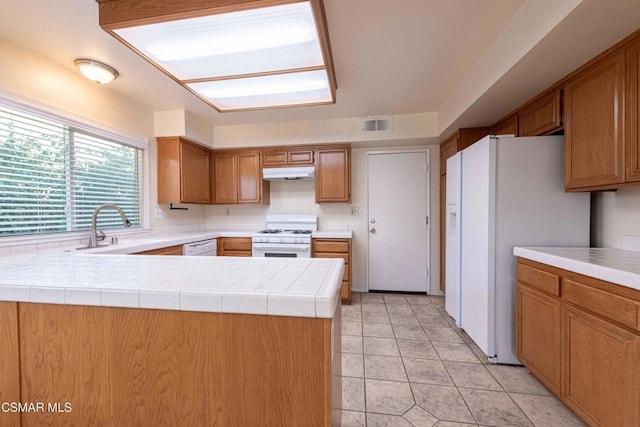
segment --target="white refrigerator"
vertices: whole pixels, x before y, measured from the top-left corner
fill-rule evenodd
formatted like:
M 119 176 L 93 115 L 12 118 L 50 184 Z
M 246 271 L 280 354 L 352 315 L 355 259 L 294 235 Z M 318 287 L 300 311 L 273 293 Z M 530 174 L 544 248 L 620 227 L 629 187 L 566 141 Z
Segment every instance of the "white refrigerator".
M 447 164 L 447 213 L 451 202 L 455 215 L 447 214 L 447 221 L 454 221 L 451 226 L 447 225 L 447 239 L 445 245 L 453 245 L 446 248 L 446 271 L 447 275 L 445 308 L 493 363 L 520 364 L 515 355 L 515 298 L 516 292 L 514 246 L 589 246 L 590 218 L 590 193 L 565 193 L 563 183 L 563 136 L 547 136 L 542 137 L 486 137 L 458 153 Z M 455 173 L 449 173 L 449 165 L 454 167 Z M 455 191 L 450 197 L 449 188 Z

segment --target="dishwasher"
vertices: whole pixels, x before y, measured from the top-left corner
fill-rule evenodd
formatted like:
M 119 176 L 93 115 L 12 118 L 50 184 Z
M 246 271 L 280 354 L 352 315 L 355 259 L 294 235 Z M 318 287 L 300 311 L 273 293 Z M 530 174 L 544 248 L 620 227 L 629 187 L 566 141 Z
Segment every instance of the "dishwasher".
M 207 240 L 199 241 L 190 243 L 183 245 L 183 256 L 217 256 L 217 239 L 209 239 Z

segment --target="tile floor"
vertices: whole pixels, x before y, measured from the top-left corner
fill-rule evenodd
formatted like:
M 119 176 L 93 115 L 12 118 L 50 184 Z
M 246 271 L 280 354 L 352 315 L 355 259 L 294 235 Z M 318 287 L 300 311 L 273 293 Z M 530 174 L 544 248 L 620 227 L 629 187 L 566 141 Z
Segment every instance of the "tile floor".
M 452 320 L 444 311 L 442 297 L 390 294 L 367 293 L 354 295 L 352 305 L 342 307 L 343 426 L 395 427 L 428 426 L 450 427 L 457 426 L 534 426 L 538 427 L 583 426 L 565 407 L 531 376 L 526 368 L 487 364 L 480 350 L 463 331 L 455 327 Z

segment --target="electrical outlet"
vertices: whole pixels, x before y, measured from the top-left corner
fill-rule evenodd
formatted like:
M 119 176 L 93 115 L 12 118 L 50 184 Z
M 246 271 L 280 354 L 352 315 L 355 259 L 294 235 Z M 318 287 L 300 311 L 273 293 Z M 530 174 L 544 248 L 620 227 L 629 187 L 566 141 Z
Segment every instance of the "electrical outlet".
M 154 212 L 154 216 L 156 219 L 163 218 L 163 211 L 160 207 L 156 206 Z
M 351 215 L 356 216 L 360 215 L 359 214 L 359 209 L 356 207 L 351 207 Z
M 228 208 L 225 209 L 225 213 L 228 217 L 230 214 L 230 209 Z

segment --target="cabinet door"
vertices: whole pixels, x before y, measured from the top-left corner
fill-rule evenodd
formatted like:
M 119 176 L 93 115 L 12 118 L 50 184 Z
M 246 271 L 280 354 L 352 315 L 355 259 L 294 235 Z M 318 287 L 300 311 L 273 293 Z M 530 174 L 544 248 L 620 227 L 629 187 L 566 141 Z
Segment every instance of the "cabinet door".
M 560 396 L 561 381 L 561 303 L 559 299 L 543 294 L 518 282 L 517 289 L 516 327 L 517 331 L 517 357 L 534 375 L 543 384 L 556 395 Z
M 565 87 L 565 188 L 574 189 L 603 186 L 611 188 L 624 181 L 624 85 L 625 71 L 624 52 L 620 52 L 598 62 L 568 82 Z
M 316 203 L 329 202 L 350 202 L 350 157 L 348 148 L 340 148 L 336 149 L 320 149 L 316 151 L 315 181 L 316 187 Z
M 563 373 L 562 396 L 564 403 L 591 425 L 626 427 L 640 426 L 640 348 L 640 337 L 622 328 L 613 325 L 578 309 L 566 304 L 563 307 Z
M 450 157 L 457 153 L 459 144 L 459 134 L 457 131 L 454 135 L 440 145 L 440 174 L 446 174 L 446 160 Z
M 626 157 L 626 182 L 636 182 L 640 181 L 640 134 L 638 124 L 640 117 L 640 39 L 636 39 L 627 49 L 627 75 L 626 124 L 627 128 L 626 137 L 627 144 Z
M 210 172 L 210 155 L 209 150 L 185 142 L 181 142 L 180 147 L 180 159 L 181 163 L 180 168 L 181 202 L 186 203 L 211 203 Z
M 238 203 L 261 203 L 261 191 L 262 179 L 260 165 L 260 157 L 259 153 L 242 153 L 237 154 L 238 174 Z
M 288 152 L 287 161 L 289 165 L 313 165 L 314 161 L 313 150 L 294 150 Z
M 236 158 L 235 154 L 223 153 L 215 154 L 214 159 L 215 191 L 215 203 L 220 204 L 230 204 L 237 203 L 238 198 L 237 193 L 237 183 L 236 162 Z
M 445 248 L 446 236 L 446 180 L 447 174 L 440 175 L 440 290 L 445 293 L 446 287 L 446 260 L 445 256 L 446 252 Z
M 2 342 L 2 349 L 0 352 L 0 402 L 20 402 L 21 396 L 19 370 L 19 350 L 18 327 L 18 303 L 14 302 L 0 302 L 0 342 Z M 20 413 L 0 412 L 0 418 L 2 426 L 11 427 L 18 427 L 21 426 Z
M 495 125 L 490 131 L 490 135 L 511 135 L 518 136 L 518 117 L 519 116 L 515 115 L 510 117 Z
M 522 109 L 518 114 L 519 136 L 536 136 L 545 135 L 555 131 L 562 127 L 561 104 L 561 98 L 562 94 L 560 90 L 554 90 Z
M 268 167 L 273 167 L 286 166 L 288 163 L 288 152 L 285 150 L 279 150 L 275 151 L 267 151 L 263 152 L 263 166 Z

